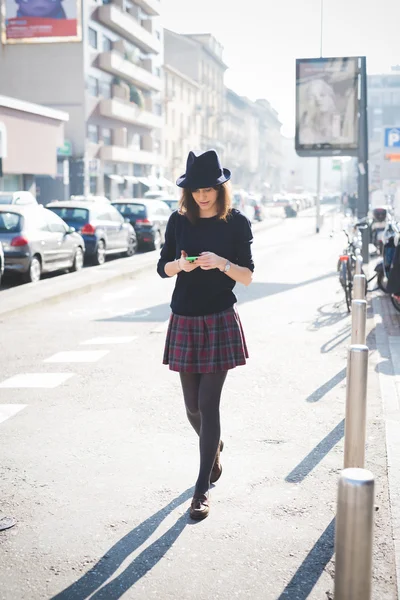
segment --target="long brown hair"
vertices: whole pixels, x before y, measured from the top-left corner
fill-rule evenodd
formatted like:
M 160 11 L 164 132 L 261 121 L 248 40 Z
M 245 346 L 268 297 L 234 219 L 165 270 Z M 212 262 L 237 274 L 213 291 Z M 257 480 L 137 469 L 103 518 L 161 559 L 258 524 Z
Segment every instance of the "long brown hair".
M 226 220 L 230 213 L 232 208 L 232 195 L 229 182 L 227 182 L 212 188 L 218 191 L 217 202 L 217 215 L 219 219 L 226 221 Z M 191 190 L 188 188 L 184 188 L 182 194 L 179 204 L 179 213 L 185 215 L 193 225 L 195 224 L 199 218 L 199 208 L 194 199 Z

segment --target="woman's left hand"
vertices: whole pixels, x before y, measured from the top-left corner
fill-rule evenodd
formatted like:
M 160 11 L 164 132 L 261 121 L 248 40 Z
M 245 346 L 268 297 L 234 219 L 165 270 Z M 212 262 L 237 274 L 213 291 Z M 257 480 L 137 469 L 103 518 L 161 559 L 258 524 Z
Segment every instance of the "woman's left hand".
M 226 259 L 223 258 L 214 253 L 210 252 L 202 252 L 196 262 L 199 267 L 204 270 L 208 270 L 218 268 L 222 270 L 226 263 Z

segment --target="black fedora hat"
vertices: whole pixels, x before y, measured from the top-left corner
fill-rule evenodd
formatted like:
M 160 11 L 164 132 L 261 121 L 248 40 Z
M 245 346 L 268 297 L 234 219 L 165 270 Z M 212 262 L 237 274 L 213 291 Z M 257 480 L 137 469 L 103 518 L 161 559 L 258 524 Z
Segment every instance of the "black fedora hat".
M 227 169 L 222 168 L 220 160 L 216 150 L 211 149 L 197 156 L 191 151 L 188 156 L 187 160 L 186 173 L 177 179 L 176 185 L 180 187 L 185 188 L 189 188 L 193 190 L 203 188 L 214 187 L 222 184 L 229 180 L 231 176 L 231 172 Z

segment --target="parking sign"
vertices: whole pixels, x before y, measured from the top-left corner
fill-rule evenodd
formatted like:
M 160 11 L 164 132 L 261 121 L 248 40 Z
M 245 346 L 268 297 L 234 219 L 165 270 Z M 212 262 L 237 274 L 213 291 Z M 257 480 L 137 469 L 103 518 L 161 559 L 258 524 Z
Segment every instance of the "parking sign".
M 385 142 L 385 148 L 393 148 L 400 149 L 400 127 L 393 127 L 391 128 L 385 128 L 385 134 L 384 138 Z

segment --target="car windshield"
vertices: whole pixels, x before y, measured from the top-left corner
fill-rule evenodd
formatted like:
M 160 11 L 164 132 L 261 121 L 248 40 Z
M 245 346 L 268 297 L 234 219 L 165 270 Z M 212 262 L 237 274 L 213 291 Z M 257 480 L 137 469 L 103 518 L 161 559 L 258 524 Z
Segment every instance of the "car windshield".
M 0 233 L 12 233 L 19 232 L 21 228 L 21 215 L 16 213 L 8 212 L 0 212 Z
M 114 205 L 118 210 L 124 217 L 133 217 L 137 218 L 146 217 L 146 206 L 142 204 L 133 204 L 131 203 L 127 204 L 119 203 Z
M 6 205 L 8 204 L 12 204 L 13 202 L 13 195 L 11 194 L 0 194 L 0 204 Z
M 69 207 L 49 207 L 49 209 L 63 219 L 66 223 L 70 225 L 82 224 L 86 224 L 89 219 L 89 211 L 83 208 Z

